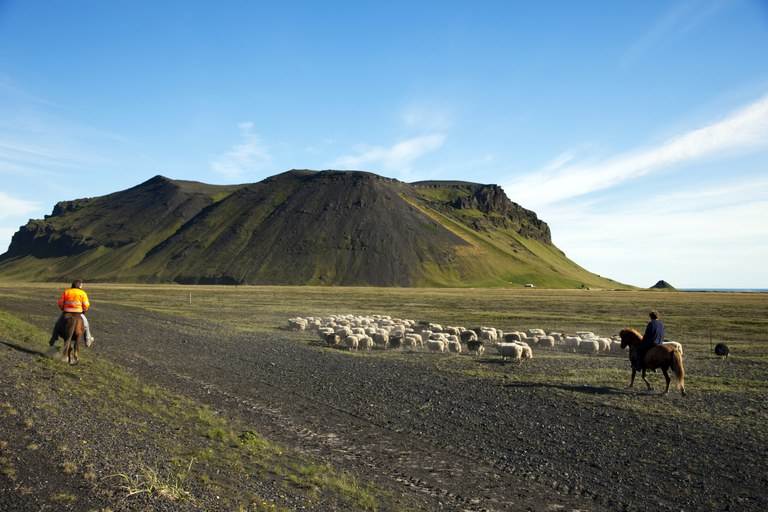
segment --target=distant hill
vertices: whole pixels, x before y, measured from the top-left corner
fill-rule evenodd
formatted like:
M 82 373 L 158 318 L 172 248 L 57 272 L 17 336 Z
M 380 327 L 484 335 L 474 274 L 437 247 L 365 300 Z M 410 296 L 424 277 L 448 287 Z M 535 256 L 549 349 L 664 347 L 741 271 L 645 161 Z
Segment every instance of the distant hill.
M 137 186 L 105 196 L 57 203 L 51 215 L 30 222 L 15 233 L 8 251 L 0 257 L 0 278 L 30 280 L 68 280 L 75 276 L 91 281 L 259 284 L 417 286 L 521 286 L 532 282 L 538 287 L 624 287 L 620 283 L 597 276 L 576 265 L 551 243 L 549 227 L 533 213 L 510 201 L 500 186 L 463 182 L 424 181 L 410 184 L 365 172 L 292 170 L 253 184 L 218 186 L 157 176 Z
M 650 287 L 650 289 L 658 289 L 671 290 L 675 290 L 675 289 L 672 285 L 667 282 L 663 280 L 659 280 L 657 283 Z

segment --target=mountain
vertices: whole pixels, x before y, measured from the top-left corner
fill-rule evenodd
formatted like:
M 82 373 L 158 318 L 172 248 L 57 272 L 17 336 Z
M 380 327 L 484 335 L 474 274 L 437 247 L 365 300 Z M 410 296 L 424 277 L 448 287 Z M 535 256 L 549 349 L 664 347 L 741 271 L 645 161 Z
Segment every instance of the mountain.
M 500 186 L 454 181 L 424 181 L 409 184 L 367 172 L 292 170 L 249 185 L 218 186 L 157 176 L 133 188 L 100 197 L 58 203 L 50 215 L 41 220 L 32 220 L 15 234 L 7 252 L 0 256 L 0 278 L 30 280 L 69 280 L 76 276 L 91 281 L 257 284 L 413 286 L 521 286 L 529 282 L 539 287 L 623 287 L 619 283 L 597 276 L 576 265 L 552 244 L 549 227 L 533 213 L 510 201 Z
M 657 283 L 650 287 L 650 289 L 675 290 L 675 288 L 670 284 L 664 280 L 659 280 Z

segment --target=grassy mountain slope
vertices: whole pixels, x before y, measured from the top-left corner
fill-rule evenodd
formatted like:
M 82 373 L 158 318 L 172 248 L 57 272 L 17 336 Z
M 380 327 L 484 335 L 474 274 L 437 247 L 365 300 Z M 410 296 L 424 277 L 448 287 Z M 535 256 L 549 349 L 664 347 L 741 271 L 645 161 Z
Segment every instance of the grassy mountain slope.
M 143 282 L 357 285 L 396 286 L 520 286 L 530 282 L 541 287 L 581 287 L 614 288 L 622 285 L 595 275 L 576 265 L 551 243 L 549 227 L 534 214 L 509 200 L 499 186 L 459 182 L 420 182 L 409 184 L 364 172 L 292 170 L 253 184 L 224 187 L 157 177 L 133 188 L 102 197 L 59 203 L 51 216 L 28 223 L 15 235 L 9 251 L 0 257 L 0 277 L 39 280 L 65 280 L 76 275 L 89 280 Z
M 55 206 L 52 214 L 41 220 L 32 220 L 15 234 L 8 251 L 0 257 L 0 274 L 11 278 L 34 280 L 68 280 L 71 275 L 86 275 L 93 279 L 119 281 L 132 276 L 131 269 L 143 259 L 148 251 L 166 239 L 205 208 L 225 197 L 240 186 L 214 186 L 196 182 L 171 180 L 160 175 L 129 189 L 104 196 L 61 202 Z

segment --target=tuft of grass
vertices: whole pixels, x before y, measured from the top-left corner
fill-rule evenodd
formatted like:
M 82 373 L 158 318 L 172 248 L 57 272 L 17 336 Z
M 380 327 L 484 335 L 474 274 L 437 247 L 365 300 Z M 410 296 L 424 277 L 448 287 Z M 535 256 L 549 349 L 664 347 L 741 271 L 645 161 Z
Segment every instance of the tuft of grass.
M 70 462 L 65 462 L 61 464 L 61 468 L 63 473 L 69 475 L 73 474 L 77 471 L 78 467 L 76 463 Z
M 62 504 L 71 505 L 77 501 L 77 497 L 71 493 L 65 492 L 60 492 L 50 497 L 50 500 L 58 504 Z
M 355 510 L 374 511 L 379 510 L 379 502 L 375 494 L 375 489 L 370 485 L 362 484 L 355 476 L 348 473 L 338 473 L 330 465 L 308 464 L 299 464 L 293 468 L 293 472 L 288 475 L 288 481 L 295 486 L 315 491 L 331 489 L 350 499 Z
M 184 485 L 190 473 L 194 458 L 190 462 L 185 472 L 169 472 L 162 475 L 158 470 L 144 465 L 137 474 L 128 474 L 120 473 L 106 477 L 107 479 L 116 478 L 122 482 L 119 486 L 125 493 L 125 498 L 141 494 L 147 494 L 161 497 L 173 501 L 194 501 L 190 492 L 184 489 Z
M 8 416 L 14 416 L 18 415 L 18 410 L 14 408 L 11 404 L 7 402 L 2 402 L 4 403 L 0 403 L 0 414 L 4 414 Z
M 15 481 L 17 477 L 17 471 L 9 457 L 2 456 L 4 457 L 0 457 L 0 473 L 11 481 Z

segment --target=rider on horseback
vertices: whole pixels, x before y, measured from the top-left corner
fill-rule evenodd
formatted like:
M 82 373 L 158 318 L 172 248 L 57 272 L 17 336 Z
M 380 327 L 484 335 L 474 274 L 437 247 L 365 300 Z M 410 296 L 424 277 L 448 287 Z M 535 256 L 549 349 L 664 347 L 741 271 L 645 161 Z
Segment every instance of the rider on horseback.
M 58 306 L 63 311 L 61 315 L 54 326 L 49 345 L 53 346 L 58 338 L 58 329 L 59 325 L 64 319 L 64 313 L 79 313 L 82 319 L 85 332 L 85 339 L 89 346 L 93 343 L 94 339 L 90 333 L 88 322 L 84 314 L 90 307 L 90 303 L 87 294 L 82 288 L 83 284 L 82 280 L 77 279 L 73 281 L 71 287 L 64 291 L 58 301 Z
M 646 353 L 650 348 L 663 343 L 665 331 L 663 323 L 658 318 L 658 313 L 652 310 L 649 314 L 650 320 L 646 327 L 645 332 L 642 339 L 642 343 L 631 353 L 631 362 L 634 369 L 639 371 L 643 369 L 643 361 Z

